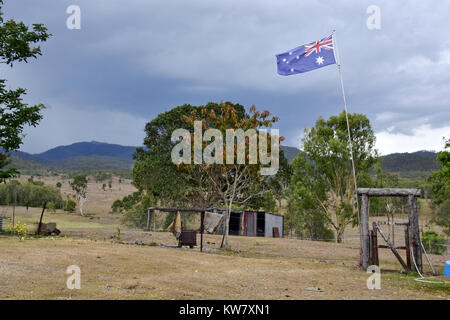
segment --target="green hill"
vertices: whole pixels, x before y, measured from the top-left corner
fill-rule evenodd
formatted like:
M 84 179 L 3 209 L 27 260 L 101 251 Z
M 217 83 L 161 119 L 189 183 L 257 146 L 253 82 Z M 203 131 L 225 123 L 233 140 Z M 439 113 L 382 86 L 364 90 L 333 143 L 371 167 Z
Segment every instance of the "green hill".
M 44 164 L 31 160 L 26 160 L 16 156 L 11 156 L 11 163 L 5 168 L 9 168 L 13 167 L 18 169 L 21 173 L 26 175 L 43 176 L 54 175 L 54 174 L 79 171 L 107 171 L 121 173 L 127 173 L 131 171 L 133 164 L 133 162 L 110 157 L 96 156 L 83 156 L 70 158 L 52 162 L 51 164 Z
M 300 151 L 298 148 L 287 146 L 280 146 L 281 150 L 283 150 L 285 158 L 287 159 L 289 163 L 298 155 Z
M 90 156 L 83 156 L 68 158 L 54 162 L 53 166 L 62 171 L 101 171 L 124 172 L 128 172 L 132 169 L 133 165 L 133 161 L 121 159 L 110 157 L 92 155 Z
M 395 173 L 404 178 L 427 178 L 431 172 L 436 170 L 440 167 L 436 159 L 438 153 L 427 151 L 418 151 L 411 153 L 396 153 L 387 155 L 382 157 L 383 161 L 382 165 L 383 171 Z
M 5 169 L 13 168 L 17 168 L 21 174 L 39 176 L 47 176 L 52 175 L 58 173 L 58 169 L 50 166 L 33 161 L 24 159 L 17 156 L 10 156 L 11 163 L 6 166 Z

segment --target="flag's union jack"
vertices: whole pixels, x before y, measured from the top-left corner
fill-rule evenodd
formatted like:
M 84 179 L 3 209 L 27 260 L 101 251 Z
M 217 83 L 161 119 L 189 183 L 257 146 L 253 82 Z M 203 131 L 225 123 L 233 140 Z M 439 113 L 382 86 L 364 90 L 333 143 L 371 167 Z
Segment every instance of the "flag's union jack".
M 334 52 L 334 48 L 333 33 L 327 37 L 320 40 L 305 45 L 299 46 L 286 52 L 276 55 L 277 59 L 277 72 L 281 75 L 289 75 L 306 72 L 332 64 L 336 63 Z
M 332 35 L 331 35 L 326 38 L 325 39 L 316 41 L 310 44 L 305 45 L 305 56 L 309 56 L 312 52 L 320 53 L 322 49 L 329 50 L 333 50 L 333 40 L 331 39 Z

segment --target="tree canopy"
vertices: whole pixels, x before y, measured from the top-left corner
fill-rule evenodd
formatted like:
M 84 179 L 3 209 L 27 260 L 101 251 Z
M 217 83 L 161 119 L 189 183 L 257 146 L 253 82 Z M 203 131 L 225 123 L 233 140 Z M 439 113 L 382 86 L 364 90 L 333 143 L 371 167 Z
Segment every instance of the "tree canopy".
M 43 103 L 31 106 L 23 102 L 23 97 L 26 93 L 26 89 L 22 88 L 14 89 L 7 88 L 6 79 L 0 79 L 0 146 L 1 150 L 0 157 L 0 169 L 7 165 L 9 161 L 7 152 L 18 149 L 22 143 L 24 127 L 27 125 L 32 126 L 36 126 L 42 118 L 41 112 L 44 107 Z M 17 22 L 11 19 L 5 21 L 2 10 L 3 0 L 0 0 L 0 63 L 13 67 L 14 62 L 27 62 L 31 58 L 37 58 L 37 56 L 42 54 L 41 49 L 38 43 L 44 42 L 51 36 L 42 24 L 33 24 L 31 28 L 27 26 L 22 22 Z M 0 181 L 6 179 L 18 174 L 18 169 L 11 168 L 5 171 L 0 170 Z
M 194 187 L 208 187 L 200 182 L 197 177 L 185 171 L 180 171 L 171 159 L 171 153 L 173 148 L 177 143 L 171 139 L 173 133 L 176 129 L 183 128 L 188 130 L 192 128 L 192 124 L 188 124 L 183 118 L 183 116 L 197 115 L 199 118 L 203 109 L 209 112 L 213 111 L 219 115 L 221 109 L 219 104 L 215 103 L 209 103 L 204 106 L 194 106 L 187 104 L 174 108 L 164 113 L 159 114 L 156 118 L 146 124 L 145 130 L 146 134 L 144 141 L 145 148 L 138 148 L 134 156 L 135 160 L 133 171 L 133 183 L 139 190 L 143 190 L 160 200 L 163 205 L 189 205 L 194 203 L 198 206 L 210 206 L 217 202 L 217 197 L 213 195 L 209 196 L 206 193 L 200 192 L 198 188 L 194 190 Z M 238 104 L 232 104 L 239 118 L 242 118 L 246 116 L 244 107 Z
M 327 120 L 319 118 L 313 128 L 306 130 L 303 140 L 303 151 L 292 161 L 293 175 L 290 192 L 290 205 L 293 210 L 313 217 L 308 220 L 319 222 L 324 221 L 335 230 L 337 241 L 340 241 L 345 228 L 350 223 L 357 224 L 357 209 L 355 201 L 354 185 L 345 113 L 343 111 L 340 115 L 331 117 Z M 355 164 L 356 176 L 358 180 L 374 165 L 377 155 L 375 148 L 375 137 L 368 118 L 364 114 L 348 114 Z M 316 235 L 318 229 L 311 230 L 311 235 Z
M 243 205 L 253 198 L 261 197 L 252 204 L 274 209 L 273 200 L 265 194 L 271 184 L 260 176 L 260 171 L 263 167 L 262 162 L 250 164 L 250 147 L 245 147 L 241 163 L 238 163 L 238 147 L 236 143 L 230 152 L 233 157 L 232 163 L 228 163 L 227 146 L 227 139 L 223 138 L 229 129 L 246 131 L 250 129 L 255 133 L 256 147 L 262 144 L 272 145 L 272 136 L 263 142 L 256 133 L 263 127 L 269 127 L 279 119 L 272 117 L 268 111 L 258 112 L 255 107 L 251 107 L 248 114 L 242 105 L 227 102 L 219 104 L 211 103 L 203 106 L 182 105 L 160 115 L 146 125 L 146 137 L 144 141 L 145 148 L 138 149 L 135 155 L 136 160 L 133 171 L 134 183 L 140 190 L 144 190 L 165 205 L 178 205 L 202 207 L 208 207 L 219 204 L 228 207 L 227 222 L 232 205 Z M 215 160 L 212 164 L 202 161 L 196 164 L 195 151 L 191 154 L 191 144 L 187 145 L 188 159 L 193 161 L 188 163 L 174 163 L 172 158 L 174 147 L 180 146 L 180 140 L 173 140 L 172 133 L 178 129 L 184 129 L 189 141 L 194 141 L 196 125 L 204 132 L 208 129 L 213 129 L 214 134 L 210 137 L 202 136 L 200 143 L 203 157 L 209 157 Z M 245 136 L 242 141 L 247 146 L 249 141 L 253 137 Z M 272 148 L 267 154 L 268 158 L 272 158 Z M 283 186 L 277 186 L 281 193 Z

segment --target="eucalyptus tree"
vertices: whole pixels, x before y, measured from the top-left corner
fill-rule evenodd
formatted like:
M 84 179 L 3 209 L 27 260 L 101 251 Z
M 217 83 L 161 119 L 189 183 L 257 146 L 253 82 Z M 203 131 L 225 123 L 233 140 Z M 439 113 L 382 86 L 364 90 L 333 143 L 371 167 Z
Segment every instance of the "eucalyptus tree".
M 320 216 L 336 233 L 336 240 L 340 243 L 346 226 L 351 223 L 358 224 L 358 209 L 356 205 L 353 175 L 352 170 L 350 149 L 348 143 L 348 137 L 346 117 L 344 111 L 340 115 L 331 117 L 327 120 L 319 118 L 313 128 L 305 130 L 305 135 L 303 139 L 303 151 L 292 162 L 293 176 L 291 183 L 291 197 L 296 198 L 301 210 L 306 213 Z M 375 136 L 368 118 L 362 114 L 349 114 L 349 123 L 352 140 L 353 155 L 357 180 L 366 175 L 377 159 L 377 152 L 375 148 Z

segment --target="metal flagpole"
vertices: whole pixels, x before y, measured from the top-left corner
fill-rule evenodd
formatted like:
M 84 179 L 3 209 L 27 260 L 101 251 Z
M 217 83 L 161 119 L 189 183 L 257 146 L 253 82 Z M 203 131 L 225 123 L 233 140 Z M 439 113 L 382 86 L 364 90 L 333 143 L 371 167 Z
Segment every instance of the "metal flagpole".
M 360 231 L 360 244 L 362 249 L 363 242 L 361 229 L 360 220 L 359 201 L 357 191 L 357 182 L 355 169 L 353 149 L 352 146 L 352 142 L 349 123 L 346 98 L 345 93 L 341 66 L 341 62 L 337 45 L 336 36 L 336 32 L 337 31 L 333 30 L 333 36 L 334 34 L 333 40 L 335 44 L 335 50 L 337 58 L 337 64 L 339 72 L 341 86 L 344 105 L 346 119 L 348 135 L 348 139 L 351 157 L 352 168 L 353 174 L 356 201 L 358 213 L 358 223 Z

